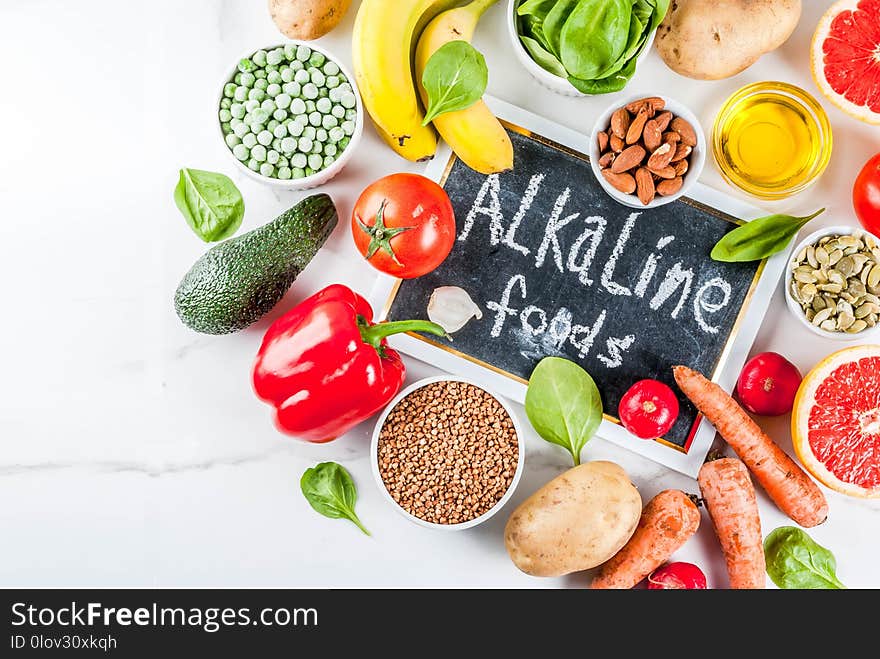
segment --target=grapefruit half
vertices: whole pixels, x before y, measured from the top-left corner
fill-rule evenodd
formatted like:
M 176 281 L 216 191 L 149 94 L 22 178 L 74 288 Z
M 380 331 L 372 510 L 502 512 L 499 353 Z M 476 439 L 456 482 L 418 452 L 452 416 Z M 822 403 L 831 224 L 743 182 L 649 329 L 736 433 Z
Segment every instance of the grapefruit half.
M 792 434 L 794 448 L 798 457 L 808 471 L 823 484 L 841 493 L 856 497 L 873 498 L 880 497 L 880 345 L 863 345 L 842 350 L 831 355 L 818 364 L 805 378 L 796 396 L 792 419 Z
M 814 34 L 811 47 L 811 68 L 815 82 L 824 95 L 833 103 L 852 116 L 868 123 L 880 124 L 880 0 L 839 0 L 822 17 Z

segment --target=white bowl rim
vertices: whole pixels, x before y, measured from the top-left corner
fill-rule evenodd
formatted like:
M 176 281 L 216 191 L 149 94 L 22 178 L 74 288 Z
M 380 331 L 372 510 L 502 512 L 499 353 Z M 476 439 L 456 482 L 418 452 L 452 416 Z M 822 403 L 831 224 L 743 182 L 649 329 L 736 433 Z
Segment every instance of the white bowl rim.
M 377 420 L 372 435 L 370 449 L 371 471 L 375 481 L 382 495 L 398 512 L 411 521 L 423 527 L 445 531 L 456 531 L 471 528 L 488 520 L 507 503 L 512 496 L 520 480 L 524 470 L 525 456 L 524 437 L 519 419 L 510 405 L 504 398 L 484 385 L 465 377 L 450 375 L 440 375 L 422 379 L 414 382 L 401 390 L 384 409 Z M 508 489 L 492 508 L 476 518 L 456 524 L 438 524 L 425 521 L 413 515 L 401 507 L 389 493 L 380 474 L 378 464 L 378 447 L 380 432 L 389 414 L 402 399 L 417 390 L 434 383 L 452 381 L 473 385 L 481 389 L 497 400 L 508 414 L 513 424 L 518 444 L 518 457 L 517 466 Z
M 793 276 L 791 267 L 801 250 L 828 235 L 845 235 L 864 234 L 871 235 L 880 245 L 880 238 L 871 232 L 859 226 L 847 225 L 833 225 L 813 231 L 797 244 L 788 261 L 784 274 L 784 292 L 788 309 L 805 327 L 818 336 L 836 341 L 849 342 L 867 339 L 875 336 L 880 330 L 880 323 L 874 327 L 855 334 L 848 334 L 844 332 L 831 332 L 815 326 L 807 320 L 805 315 L 798 302 L 794 300 L 790 290 L 790 284 Z
M 287 190 L 305 190 L 322 185 L 336 176 L 348 163 L 361 139 L 365 120 L 363 104 L 355 78 L 341 60 L 326 48 L 304 40 L 291 39 L 284 42 L 245 51 L 239 56 L 221 84 L 213 110 L 213 117 L 224 151 L 228 153 L 237 168 L 247 176 L 259 182 L 270 186 Z M 339 157 L 330 166 L 304 178 L 286 180 L 266 177 L 252 170 L 236 158 L 226 143 L 220 122 L 217 117 L 220 103 L 224 97 L 225 84 L 231 82 L 238 70 L 237 66 L 240 59 L 249 58 L 259 50 L 270 50 L 291 44 L 303 45 L 322 54 L 328 59 L 337 64 L 351 86 L 355 95 L 357 113 L 355 131 L 351 137 L 349 144 Z
M 589 152 L 591 168 L 597 180 L 607 194 L 620 203 L 630 208 L 647 210 L 671 203 L 685 196 L 699 180 L 705 165 L 707 154 L 706 138 L 702 125 L 695 113 L 678 100 L 665 94 L 646 92 L 618 98 L 605 109 L 599 116 L 590 135 Z M 600 131 L 607 128 L 612 114 L 618 109 L 634 101 L 655 96 L 661 98 L 667 103 L 665 109 L 689 122 L 697 134 L 697 145 L 693 150 L 689 170 L 684 174 L 682 187 L 676 194 L 665 197 L 657 196 L 647 205 L 643 205 L 635 194 L 625 194 L 612 187 L 602 175 L 598 162 L 599 153 L 597 136 Z
M 509 0 L 507 17 L 508 34 L 512 41 L 516 55 L 521 63 L 534 78 L 545 87 L 561 95 L 578 98 L 589 98 L 596 95 L 585 94 L 576 88 L 566 79 L 555 75 L 541 67 L 531 56 L 523 45 L 519 37 L 515 15 L 517 6 L 521 0 Z M 637 58 L 637 67 L 652 49 L 657 32 L 655 28 L 651 33 Z

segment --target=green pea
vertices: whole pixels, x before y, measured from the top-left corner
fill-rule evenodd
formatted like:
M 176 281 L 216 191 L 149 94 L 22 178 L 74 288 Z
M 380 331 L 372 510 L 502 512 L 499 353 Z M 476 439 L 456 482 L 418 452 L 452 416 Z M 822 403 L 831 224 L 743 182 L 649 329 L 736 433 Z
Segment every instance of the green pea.
M 302 62 L 308 61 L 312 54 L 312 52 L 310 48 L 304 45 L 298 45 L 296 53 L 296 59 Z
M 288 95 L 293 98 L 297 98 L 301 93 L 301 84 L 294 82 L 289 82 L 282 85 L 282 89 L 284 94 Z
M 353 93 L 353 89 L 349 83 L 348 82 L 344 82 L 339 87 L 342 93 Z
M 323 146 L 320 142 L 315 141 L 310 152 L 312 154 L 321 154 Z
M 298 137 L 302 135 L 304 130 L 304 127 L 302 123 L 293 121 L 286 126 L 290 135 L 294 137 Z
M 335 162 L 335 158 L 332 156 L 325 156 L 323 159 L 323 168 L 327 168 Z
M 272 129 L 272 134 L 277 138 L 284 138 L 287 134 L 287 127 L 283 124 L 279 124 Z
M 306 100 L 305 102 L 306 108 L 306 112 L 309 113 L 315 112 L 317 110 L 317 106 L 315 101 L 313 100 Z
M 326 57 L 321 53 L 317 51 L 313 51 L 308 61 L 314 67 L 320 67 L 326 62 Z
M 273 140 L 271 144 L 271 148 L 276 151 L 280 151 L 281 149 L 281 139 L 277 138 L 273 139 Z
M 327 142 L 328 138 L 328 132 L 323 128 L 318 128 L 316 132 L 316 140 L 322 145 Z
M 292 115 L 301 115 L 307 113 L 307 107 L 305 103 L 302 99 L 298 98 L 294 98 L 291 102 L 290 108 Z
M 319 95 L 317 86 L 313 83 L 309 82 L 303 86 L 302 95 L 306 98 L 312 100 L 316 99 Z
M 288 116 L 288 112 L 283 108 L 279 108 L 274 111 L 273 116 L 277 121 L 282 121 L 286 120 Z
M 271 84 L 278 84 L 282 82 L 282 79 L 280 71 L 272 71 L 267 74 L 267 81 Z
M 287 180 L 291 178 L 292 174 L 291 169 L 287 166 L 281 166 L 278 170 L 278 178 L 283 180 Z
M 230 109 L 232 105 L 233 101 L 233 99 L 225 97 L 221 99 L 220 104 L 220 108 L 223 109 Z
M 292 154 L 296 151 L 297 145 L 297 141 L 292 137 L 286 137 L 281 140 L 281 151 L 286 154 Z
M 293 80 L 301 85 L 305 85 L 305 84 L 310 82 L 310 74 L 305 70 L 303 69 L 296 72 Z
M 265 92 L 269 84 L 266 79 L 258 79 L 254 84 L 255 88 Z
M 265 124 L 255 122 L 250 124 L 250 128 L 252 133 L 256 135 L 265 130 Z
M 267 130 L 263 130 L 257 134 L 257 140 L 260 144 L 265 146 L 271 144 L 273 138 L 273 134 Z
M 357 102 L 355 97 L 353 93 L 349 93 L 344 95 L 341 99 L 341 103 L 346 109 L 350 109 L 355 108 Z
M 260 163 L 254 158 L 250 158 L 247 163 L 248 168 L 254 171 L 258 171 L 259 169 Z
M 230 133 L 225 136 L 225 141 L 227 145 L 230 149 L 234 149 L 237 145 L 241 144 L 241 139 L 234 133 Z
M 289 43 L 284 45 L 283 50 L 285 57 L 288 61 L 292 61 L 296 58 L 297 45 L 295 44 Z
M 289 167 L 289 160 L 283 155 L 279 155 L 279 159 L 277 165 L 279 167 Z
M 292 62 L 291 60 L 290 68 L 295 72 L 296 72 L 305 68 L 304 63 L 298 60 L 293 60 Z
M 254 99 L 249 99 L 243 104 L 245 109 L 246 113 L 252 113 L 256 109 L 260 107 L 260 102 Z
M 346 112 L 345 108 L 340 105 L 333 105 L 331 112 L 332 116 L 338 119 L 344 119 Z
M 271 66 L 276 66 L 281 63 L 284 58 L 284 52 L 282 48 L 277 48 L 267 53 L 267 64 Z
M 285 67 L 280 70 L 281 80 L 284 83 L 288 83 L 293 81 L 295 73 L 290 67 Z
M 346 136 L 341 141 L 340 139 L 339 145 L 338 145 L 341 150 L 344 150 L 348 146 L 350 142 L 350 138 Z
M 277 108 L 276 104 L 275 104 L 274 100 L 268 98 L 263 100 L 260 107 L 268 114 L 273 113 Z
M 355 123 L 352 121 L 346 121 L 341 124 L 341 126 L 346 135 L 350 137 L 354 134 L 355 130 Z
M 237 69 L 242 73 L 254 71 L 257 67 L 251 59 L 247 58 L 244 58 L 239 61 Z
M 241 79 L 242 73 L 238 72 L 233 76 L 233 81 L 236 85 L 240 85 L 241 83 Z
M 248 134 L 249 130 L 248 126 L 243 122 L 235 126 L 233 126 L 233 130 L 234 134 L 240 138 Z
M 340 80 L 338 76 L 334 75 L 328 75 L 325 80 L 325 85 L 328 89 L 332 89 L 337 88 L 340 84 Z
M 224 85 L 224 96 L 228 98 L 233 98 L 235 94 L 237 89 L 237 85 L 231 82 Z
M 267 95 L 273 98 L 279 95 L 282 91 L 281 86 L 277 84 L 273 83 L 269 84 L 266 90 Z
M 237 87 L 234 92 L 233 96 L 234 100 L 240 102 L 245 101 L 248 97 L 249 90 L 243 86 L 241 87 Z
M 310 140 L 314 140 L 316 136 L 316 128 L 312 126 L 305 126 L 303 132 L 303 136 Z
M 329 141 L 335 144 L 340 142 L 345 136 L 344 130 L 340 127 L 335 127 L 328 130 L 328 135 Z
M 323 73 L 320 70 L 314 69 L 310 72 L 311 82 L 318 87 L 323 87 L 326 79 Z
M 329 96 L 330 100 L 334 103 L 341 103 L 341 98 L 344 92 L 340 87 L 337 87 L 329 90 Z
M 305 169 L 305 173 L 306 177 L 311 176 L 316 173 L 314 169 L 310 167 L 306 167 Z
M 266 158 L 267 152 L 266 148 L 263 144 L 259 144 L 254 146 L 251 150 L 251 156 L 260 162 L 264 162 Z
M 354 109 L 350 109 L 345 111 L 345 119 L 349 121 L 355 121 L 357 116 L 357 111 Z
M 317 127 L 321 125 L 323 115 L 316 111 L 309 114 L 309 121 L 310 125 Z
M 327 114 L 322 116 L 322 127 L 327 130 L 329 130 L 337 126 L 339 123 L 337 118 L 331 115 Z
M 326 114 L 331 112 L 332 106 L 332 102 L 327 98 L 321 98 L 316 101 L 316 110 L 320 112 Z
M 263 69 L 258 69 L 252 73 L 257 79 L 265 79 L 267 74 L 265 70 Z
M 329 91 L 325 86 L 319 88 L 319 98 L 328 98 L 329 96 Z
M 233 103 L 230 108 L 231 116 L 237 119 L 240 119 L 244 117 L 246 111 L 244 105 L 240 103 Z
M 261 124 L 266 122 L 269 118 L 270 114 L 266 109 L 261 106 L 255 109 L 250 115 L 252 123 L 257 123 Z
M 254 148 L 257 144 L 257 136 L 253 133 L 248 133 L 243 136 L 242 141 L 244 145 L 249 149 Z
M 307 156 L 303 153 L 296 153 L 289 159 L 294 169 L 301 169 L 307 167 Z
M 241 79 L 240 84 L 248 88 L 250 88 L 255 84 L 256 78 L 252 73 L 249 72 L 241 74 Z
M 231 119 L 232 115 L 230 111 L 226 109 L 221 109 L 218 114 L 220 121 L 224 123 L 228 123 Z
M 275 103 L 278 108 L 285 109 L 290 107 L 291 102 L 291 98 L 288 94 L 284 93 L 280 93 L 275 96 Z
M 233 147 L 233 152 L 234 156 L 240 161 L 245 161 L 250 157 L 250 152 L 248 148 L 243 144 L 239 144 Z
M 265 92 L 261 89 L 256 87 L 249 90 L 247 96 L 248 100 L 252 100 L 261 101 L 265 98 Z
M 267 62 L 267 52 L 264 50 L 257 50 L 252 57 L 253 62 L 260 67 L 264 67 Z
M 274 119 L 271 119 L 266 125 L 266 129 L 270 132 L 274 133 L 275 128 L 282 124 L 280 124 L 280 122 Z
M 266 161 L 271 164 L 274 165 L 278 163 L 280 158 L 280 155 L 277 150 L 272 149 L 267 152 Z
M 305 135 L 299 139 L 298 144 L 298 150 L 303 154 L 310 153 L 314 143 L 312 138 L 306 137 Z
M 228 122 L 224 122 L 222 123 L 221 124 L 221 131 L 222 131 L 224 135 L 229 135 L 232 131 L 230 124 Z
M 275 169 L 273 165 L 267 162 L 261 165 L 259 170 L 261 175 L 267 177 L 271 177 L 274 173 Z
M 306 174 L 303 168 L 295 167 L 292 170 L 292 175 L 294 179 L 298 179 L 303 178 L 307 175 Z
M 340 71 L 339 65 L 329 59 L 325 64 L 323 68 L 323 72 L 328 76 L 336 76 Z
M 267 64 L 265 68 L 266 73 L 267 75 L 273 71 L 278 71 L 280 66 L 276 65 Z

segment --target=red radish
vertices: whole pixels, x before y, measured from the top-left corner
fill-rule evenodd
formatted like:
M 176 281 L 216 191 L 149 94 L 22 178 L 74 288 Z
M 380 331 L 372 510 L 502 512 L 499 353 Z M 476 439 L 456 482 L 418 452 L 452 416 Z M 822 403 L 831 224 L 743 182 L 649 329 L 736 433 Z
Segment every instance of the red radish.
M 707 589 L 706 577 L 699 567 L 693 564 L 684 562 L 673 562 L 659 568 L 648 577 L 647 589 Z
M 634 384 L 621 399 L 618 412 L 622 425 L 632 434 L 643 439 L 657 439 L 668 433 L 677 419 L 679 412 L 679 405 L 677 397 L 671 388 L 665 384 L 656 380 L 645 379 Z
M 779 416 L 791 411 L 802 377 L 797 367 L 778 353 L 766 352 L 757 355 L 747 362 L 738 380 L 737 387 L 737 394 L 744 407 L 752 413 L 764 416 Z

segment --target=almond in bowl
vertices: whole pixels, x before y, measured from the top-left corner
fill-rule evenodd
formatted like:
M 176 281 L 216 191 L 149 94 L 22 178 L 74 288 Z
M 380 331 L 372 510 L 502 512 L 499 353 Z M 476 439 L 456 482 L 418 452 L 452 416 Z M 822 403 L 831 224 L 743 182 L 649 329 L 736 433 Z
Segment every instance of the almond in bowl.
M 614 198 L 624 205 L 636 208 L 657 207 L 681 197 L 697 181 L 705 161 L 705 139 L 697 118 L 685 107 L 668 98 L 655 96 L 635 98 L 622 105 L 616 104 L 607 109 L 597 123 L 592 135 L 590 150 L 592 168 L 603 188 Z

